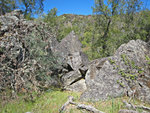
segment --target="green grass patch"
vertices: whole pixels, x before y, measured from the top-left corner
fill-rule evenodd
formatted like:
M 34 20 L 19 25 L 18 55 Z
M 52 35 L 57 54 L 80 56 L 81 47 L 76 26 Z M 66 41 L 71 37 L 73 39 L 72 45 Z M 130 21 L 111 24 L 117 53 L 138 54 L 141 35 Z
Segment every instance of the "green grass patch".
M 68 92 L 54 91 L 50 91 L 45 93 L 35 100 L 35 102 L 29 102 L 31 101 L 25 102 L 23 98 L 21 97 L 18 99 L 10 101 L 8 104 L 4 105 L 1 104 L 0 107 L 0 113 L 24 113 L 29 111 L 35 113 L 58 113 L 59 108 L 67 101 L 67 97 L 71 95 L 75 97 L 75 99 L 77 99 L 78 101 L 80 94 L 78 93 Z
M 32 101 L 25 102 L 22 96 L 15 100 L 10 101 L 9 103 L 2 106 L 2 103 L 0 106 L 0 113 L 21 113 L 30 112 L 28 111 L 35 113 L 58 113 L 62 105 L 67 101 L 69 95 L 74 97 L 76 102 L 83 103 L 81 104 L 91 105 L 103 112 L 108 113 L 117 113 L 120 109 L 124 109 L 124 104 L 121 102 L 124 100 L 128 101 L 126 100 L 130 99 L 128 97 L 124 97 L 109 99 L 105 101 L 91 102 L 82 102 L 79 100 L 80 96 L 80 93 L 71 92 L 65 91 L 50 91 L 43 94 L 34 101 L 36 102 L 30 102 Z M 67 111 L 64 113 L 88 113 L 87 111 L 81 110 L 76 109 L 74 106 L 70 105 L 67 107 Z M 131 102 L 136 105 L 141 104 L 141 103 L 140 101 L 136 100 L 132 101 Z M 141 112 L 142 112 L 142 110 L 138 110 Z M 147 105 L 143 103 L 142 103 L 144 105 Z

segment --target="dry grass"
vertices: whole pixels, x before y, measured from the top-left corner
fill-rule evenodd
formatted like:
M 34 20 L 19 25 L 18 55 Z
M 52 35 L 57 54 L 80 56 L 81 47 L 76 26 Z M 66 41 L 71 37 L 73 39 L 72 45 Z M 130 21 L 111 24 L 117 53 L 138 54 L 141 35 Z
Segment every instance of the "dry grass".
M 67 97 L 71 95 L 74 96 L 76 102 L 82 103 L 87 105 L 91 105 L 95 107 L 101 111 L 105 112 L 106 113 L 117 113 L 120 109 L 124 108 L 124 106 L 122 102 L 124 100 L 128 101 L 128 97 L 124 97 L 112 99 L 109 99 L 105 101 L 91 102 L 82 102 L 79 100 L 80 96 L 80 93 L 70 92 L 64 91 L 66 92 L 58 91 L 49 91 L 51 92 L 47 92 L 36 99 L 34 103 L 32 102 L 25 102 L 20 96 L 20 99 L 14 100 L 10 102 L 4 106 L 1 105 L 0 108 L 0 112 L 3 113 L 24 113 L 28 111 L 35 113 L 58 113 L 62 105 L 67 101 Z M 65 113 L 88 113 L 87 111 L 81 110 L 76 109 L 75 106 L 69 105 Z M 132 103 L 137 105 L 142 104 L 148 106 L 150 106 L 149 105 L 141 103 L 140 101 L 136 100 L 137 101 L 132 101 Z M 143 110 L 138 110 L 141 111 Z

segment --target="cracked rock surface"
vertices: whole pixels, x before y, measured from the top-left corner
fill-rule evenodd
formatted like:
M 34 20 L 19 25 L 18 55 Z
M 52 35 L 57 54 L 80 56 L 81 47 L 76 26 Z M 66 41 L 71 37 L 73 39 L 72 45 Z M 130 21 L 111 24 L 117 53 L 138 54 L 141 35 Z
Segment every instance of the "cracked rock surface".
M 108 58 L 104 58 L 99 60 L 96 61 L 98 62 L 93 62 L 93 64 L 89 66 L 88 70 L 85 76 L 85 78 L 87 89 L 81 96 L 81 100 L 85 100 L 86 101 L 91 100 L 95 101 L 109 99 L 107 98 L 114 97 L 119 97 L 124 95 L 131 96 L 133 95 L 143 101 L 150 103 L 150 67 L 148 63 L 148 59 L 150 56 L 150 49 L 145 42 L 144 42 L 140 40 L 133 41 L 135 40 L 131 40 L 129 43 L 121 45 L 113 56 Z

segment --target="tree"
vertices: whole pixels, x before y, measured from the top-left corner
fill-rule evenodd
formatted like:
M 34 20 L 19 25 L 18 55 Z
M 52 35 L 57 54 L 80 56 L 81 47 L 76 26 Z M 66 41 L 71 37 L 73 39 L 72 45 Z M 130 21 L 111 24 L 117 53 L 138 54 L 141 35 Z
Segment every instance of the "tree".
M 16 5 L 16 1 L 14 0 L 0 0 L 0 15 L 4 15 L 4 14 L 13 10 L 17 7 Z
M 56 26 L 56 22 L 57 12 L 57 8 L 52 8 L 54 9 L 49 10 L 47 15 L 44 16 L 44 21 L 48 23 L 49 25 L 53 27 Z
M 139 10 L 140 12 L 141 0 L 95 0 L 95 8 L 94 6 L 93 11 L 95 18 L 95 30 L 96 30 L 98 34 L 98 39 L 97 37 L 93 40 L 95 40 L 93 44 L 94 45 L 93 48 L 95 49 L 99 48 L 100 50 L 97 51 L 101 51 L 104 56 L 108 56 L 110 55 L 108 51 L 107 52 L 108 47 L 107 46 L 107 42 L 111 36 L 110 33 L 110 29 L 112 29 L 115 22 L 116 17 L 122 18 L 124 22 L 125 20 L 126 22 L 124 23 L 128 24 L 129 27 L 134 20 L 134 16 Z
M 123 12 L 125 15 L 125 21 L 128 27 L 129 27 L 132 22 L 134 21 L 134 17 L 135 13 L 139 12 L 141 9 L 142 4 L 141 0 L 124 0 L 123 3 L 124 6 L 123 7 L 124 11 Z
M 23 7 L 22 8 L 24 11 L 24 15 L 27 16 L 31 16 L 31 14 L 36 13 L 37 14 L 42 12 L 43 10 L 43 4 L 44 0 L 19 0 L 19 2 Z
M 108 35 L 111 23 L 114 16 L 119 14 L 120 6 L 120 2 L 121 4 L 120 0 L 106 0 L 107 3 L 104 2 L 104 0 L 95 0 L 95 8 L 93 8 L 94 16 L 95 14 L 96 18 L 95 21 L 96 19 L 95 29 L 97 29 L 99 34 L 102 34 L 96 42 L 97 43 L 98 41 L 98 44 L 100 44 L 102 50 L 101 50 L 104 54 L 105 52 L 107 57 L 109 55 L 106 52 L 107 47 L 106 44 L 108 37 Z M 96 44 L 96 46 L 100 46 L 98 45 Z
M 59 34 L 58 31 L 59 33 L 58 28 L 59 28 L 57 14 L 57 8 L 54 8 L 50 10 L 49 9 L 48 14 L 44 14 L 43 17 L 44 22 L 48 23 L 48 24 L 52 29 L 53 34 L 58 35 Z
M 43 4 L 44 0 L 0 0 L 0 15 L 2 15 L 15 9 L 18 8 L 23 10 L 25 16 L 27 17 L 31 17 L 32 14 L 37 14 L 42 12 L 43 10 Z

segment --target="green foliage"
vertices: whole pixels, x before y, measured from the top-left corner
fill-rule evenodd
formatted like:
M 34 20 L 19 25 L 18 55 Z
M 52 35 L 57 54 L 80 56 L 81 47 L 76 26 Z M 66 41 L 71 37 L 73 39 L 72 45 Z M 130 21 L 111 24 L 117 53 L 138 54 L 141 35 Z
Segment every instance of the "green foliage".
M 15 5 L 19 5 L 20 8 L 22 8 L 23 11 L 25 16 L 29 15 L 27 16 L 31 15 L 30 16 L 33 14 L 38 14 L 42 12 L 44 7 L 43 8 L 43 4 L 44 0 L 17 0 L 18 3 L 20 3 Z M 24 8 L 20 7 L 20 5 L 25 7 L 22 7 Z
M 123 77 L 125 77 L 126 80 L 136 80 L 136 79 L 138 75 L 136 74 L 132 74 L 124 72 L 126 71 L 120 70 L 119 74 Z
M 150 57 L 148 56 L 146 56 L 147 64 L 149 64 L 150 66 Z
M 110 58 L 109 57 L 109 61 L 111 64 L 115 64 L 115 61 Z
M 57 25 L 57 8 L 52 8 L 54 9 L 49 10 L 47 15 L 44 15 L 43 19 L 44 17 L 44 22 L 48 23 L 51 27 L 53 27 Z
M 71 27 L 67 27 L 67 28 L 62 29 L 64 30 L 59 31 L 59 33 L 57 37 L 58 41 L 60 41 L 70 33 L 73 29 Z
M 77 15 L 67 14 L 59 16 L 53 17 L 56 19 L 46 19 L 48 20 L 44 22 L 46 22 L 53 26 L 53 28 L 57 35 L 56 38 L 60 41 L 69 33 L 73 30 L 79 36 L 80 40 L 83 45 L 83 50 L 88 56 L 90 60 L 91 60 L 108 56 L 113 55 L 116 50 L 121 44 L 129 42 L 131 40 L 142 39 L 140 40 L 148 41 L 150 36 L 150 15 L 149 17 L 150 13 L 149 9 L 141 11 L 142 4 L 141 0 L 120 0 L 122 1 L 114 0 L 106 0 L 104 3 L 104 0 L 95 0 L 95 7 L 93 8 L 93 12 L 94 12 L 92 16 L 87 16 Z M 44 21 L 46 16 L 48 17 L 48 15 L 44 16 Z
M 29 13 L 25 15 L 25 19 L 30 20 L 32 20 L 31 13 Z
M 28 101 L 28 102 L 24 100 L 24 96 L 23 95 L 18 98 L 20 99 L 13 100 L 7 104 L 3 106 L 2 105 L 1 103 L 0 105 L 0 112 L 3 113 L 23 113 L 27 112 L 42 113 L 57 113 L 58 111 L 61 107 L 67 100 L 67 97 L 71 95 L 75 97 L 75 99 L 79 99 L 79 95 L 78 93 L 68 92 L 56 91 L 50 90 L 45 93 L 41 95 L 39 96 L 41 97 L 36 98 L 34 102 L 30 101 Z
M 117 80 L 117 82 L 121 87 L 125 87 L 125 86 L 121 81 Z
M 125 64 L 126 65 L 130 65 L 130 63 L 128 57 L 127 58 L 126 54 L 121 54 L 121 58 L 122 58 Z
M 50 32 L 48 28 L 43 26 L 42 24 L 41 26 L 37 27 L 36 30 L 33 31 L 30 35 L 26 37 L 26 43 L 30 49 L 30 53 L 29 57 L 31 60 L 35 60 L 35 64 L 36 63 L 38 64 L 37 68 L 38 68 L 36 72 L 33 74 L 35 74 L 37 79 L 40 81 L 52 82 L 51 81 L 52 78 L 51 79 L 52 73 L 50 72 L 54 72 L 57 73 L 57 69 L 60 68 L 61 68 L 61 62 L 58 62 L 57 57 L 57 55 L 53 54 L 49 49 L 50 47 L 49 40 L 51 40 L 48 34 L 47 35 L 46 33 Z M 53 75 L 53 78 L 58 78 L 56 79 L 59 83 L 59 76 L 55 75 L 54 77 Z M 45 34 L 44 36 L 43 33 L 45 33 Z
M 0 15 L 2 15 L 6 13 L 10 12 L 15 9 L 18 8 L 23 10 L 21 11 L 23 11 L 26 18 L 28 19 L 32 19 L 32 15 L 34 14 L 38 14 L 42 12 L 44 7 L 43 6 L 43 1 L 45 0 L 0 0 Z
M 90 43 L 91 45 L 90 41 L 91 42 L 92 33 L 88 31 L 86 31 L 83 35 L 83 40 L 82 41 L 83 47 L 91 46 Z
M 95 22 L 94 27 L 94 40 L 92 44 L 94 45 L 93 48 L 93 52 L 97 52 L 98 51 L 100 55 L 100 57 L 104 57 L 108 56 L 113 55 L 115 51 L 121 44 L 126 43 L 130 40 L 134 39 L 134 40 L 138 39 L 142 39 L 145 40 L 147 33 L 145 30 L 146 29 L 140 29 L 144 27 L 141 24 L 141 19 L 144 19 L 141 13 L 137 13 L 135 12 L 140 12 L 141 10 L 142 3 L 141 0 L 120 0 L 122 1 L 116 0 L 95 0 L 95 6 L 93 9 Z
M 13 10 L 17 7 L 16 5 L 16 1 L 14 0 L 0 0 L 0 15 L 2 15 Z
M 118 68 L 117 65 L 115 65 L 115 68 L 118 69 L 118 74 L 122 76 L 122 78 L 123 76 L 125 80 L 132 83 L 133 82 L 135 81 L 135 83 L 139 75 L 143 74 L 144 70 L 140 67 L 134 64 L 136 63 L 134 61 L 130 61 L 127 55 L 125 54 L 121 54 L 122 61 L 123 61 L 126 67 L 126 70 L 121 69 L 118 65 Z M 117 83 L 121 85 L 120 86 L 124 87 L 124 85 L 122 84 L 123 83 L 118 80 Z M 133 70 L 137 70 L 135 71 L 133 73 Z

